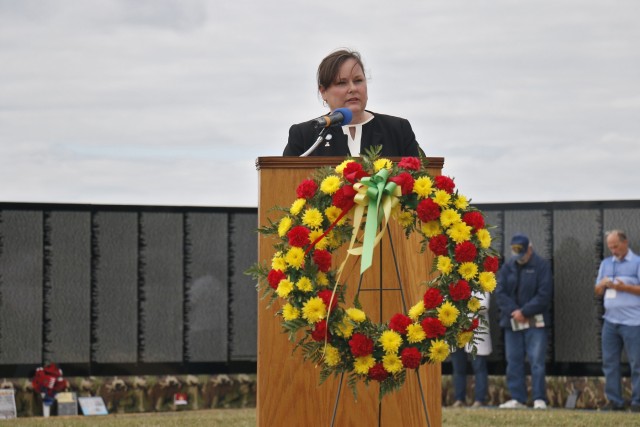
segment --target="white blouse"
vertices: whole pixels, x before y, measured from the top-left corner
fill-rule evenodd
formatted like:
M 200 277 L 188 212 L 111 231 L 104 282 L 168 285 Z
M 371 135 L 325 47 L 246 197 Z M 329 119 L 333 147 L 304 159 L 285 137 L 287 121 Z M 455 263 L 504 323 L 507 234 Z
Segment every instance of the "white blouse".
M 356 157 L 361 154 L 361 143 L 362 131 L 363 125 L 369 122 L 375 118 L 372 116 L 362 123 L 356 124 L 351 124 L 342 126 L 343 133 L 347 136 L 349 152 L 350 152 L 351 156 Z M 355 136 L 352 137 L 350 130 L 351 128 L 355 128 Z

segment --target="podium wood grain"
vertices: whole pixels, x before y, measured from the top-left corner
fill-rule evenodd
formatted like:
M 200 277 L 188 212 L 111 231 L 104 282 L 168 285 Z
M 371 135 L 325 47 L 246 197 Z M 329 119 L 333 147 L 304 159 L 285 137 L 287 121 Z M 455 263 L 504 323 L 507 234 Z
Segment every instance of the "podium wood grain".
M 320 368 L 304 361 L 300 349 L 293 353 L 293 345 L 281 330 L 280 321 L 275 315 L 280 306 L 278 302 L 268 309 L 265 300 L 258 301 L 257 423 L 261 427 L 286 426 L 330 427 L 339 386 L 339 377 L 331 377 L 320 386 L 319 381 Z M 373 266 L 364 275 L 359 298 L 367 314 L 376 322 L 388 321 L 396 312 L 403 312 L 421 299 L 424 292 L 421 282 L 429 277 L 432 261 L 430 251 L 419 254 L 419 240 L 416 235 L 406 239 L 399 225 L 392 221 L 390 227 L 392 242 L 386 235 L 376 249 Z M 424 412 L 417 376 L 414 371 L 408 371 L 406 382 L 401 391 L 385 396 L 380 403 L 378 397 L 379 387 L 374 381 L 367 386 L 359 383 L 357 401 L 346 384 L 346 374 L 337 406 L 335 426 L 427 426 L 427 421 Z M 304 179 L 311 176 L 314 170 L 322 166 L 339 164 L 344 158 L 326 157 L 302 158 L 282 157 L 260 157 L 256 163 L 259 173 L 259 225 L 268 224 L 268 217 L 276 221 L 281 214 L 268 211 L 273 206 L 288 206 L 296 199 L 295 188 Z M 419 369 L 430 425 L 436 427 L 441 425 L 441 364 L 426 364 Z M 351 305 L 359 283 L 359 263 L 351 256 L 343 274 L 347 284 L 346 303 Z M 260 235 L 258 244 L 259 260 L 270 260 L 273 255 L 273 239 Z M 429 158 L 429 171 L 433 176 L 439 175 L 443 164 L 443 158 Z M 334 267 L 346 254 L 343 248 L 333 254 Z M 404 292 L 405 306 L 400 298 L 398 275 Z M 391 245 L 399 265 L 397 272 L 393 260 Z

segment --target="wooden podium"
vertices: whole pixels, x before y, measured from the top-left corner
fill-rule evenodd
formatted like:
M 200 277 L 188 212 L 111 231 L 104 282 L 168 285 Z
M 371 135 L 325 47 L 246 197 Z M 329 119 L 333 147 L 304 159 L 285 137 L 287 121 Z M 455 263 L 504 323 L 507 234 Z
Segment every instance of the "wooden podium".
M 335 412 L 335 426 L 381 426 L 385 427 L 408 426 L 441 426 L 441 364 L 425 364 L 419 370 L 419 377 L 412 371 L 408 371 L 406 382 L 400 391 L 387 395 L 379 402 L 379 385 L 373 380 L 368 387 L 362 383 L 358 385 L 357 402 L 346 384 L 346 375 L 338 398 L 340 377 L 330 377 L 320 386 L 319 381 L 320 368 L 303 359 L 300 348 L 293 354 L 293 344 L 281 330 L 280 318 L 274 316 L 280 306 L 278 301 L 269 309 L 265 300 L 258 301 L 257 418 L 257 425 L 261 427 L 289 426 L 330 427 Z M 419 253 L 419 240 L 416 235 L 406 239 L 401 227 L 394 221 L 389 223 L 391 239 L 386 234 L 375 251 L 373 265 L 363 276 L 359 298 L 367 315 L 377 322 L 387 322 L 396 312 L 405 313 L 399 288 L 401 284 L 407 309 L 422 299 L 424 287 L 419 285 L 430 277 L 432 258 L 430 251 Z M 343 161 L 343 157 L 260 157 L 256 163 L 259 173 L 259 225 L 267 225 L 269 217 L 276 222 L 282 213 L 268 212 L 273 206 L 289 206 L 296 198 L 295 189 L 302 180 L 310 178 L 314 170 L 323 166 L 336 166 Z M 360 281 L 358 257 L 350 257 L 341 280 L 347 283 L 346 306 L 351 306 Z M 258 244 L 260 262 L 272 259 L 274 239 L 260 235 Z M 444 158 L 429 158 L 429 173 L 433 176 L 440 175 Z M 344 258 L 347 244 L 334 254 L 334 267 Z M 427 424 L 425 405 L 429 420 Z M 398 269 L 394 262 L 394 253 Z

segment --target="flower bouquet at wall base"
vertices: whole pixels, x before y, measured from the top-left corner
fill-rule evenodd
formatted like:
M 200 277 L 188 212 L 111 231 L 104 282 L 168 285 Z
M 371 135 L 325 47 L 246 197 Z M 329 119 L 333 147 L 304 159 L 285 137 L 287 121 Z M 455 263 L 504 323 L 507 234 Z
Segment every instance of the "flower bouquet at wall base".
M 380 397 L 397 390 L 404 384 L 407 371 L 414 371 L 424 364 L 443 362 L 452 350 L 470 345 L 474 348 L 487 328 L 479 313 L 482 306 L 477 294 L 493 291 L 496 285 L 497 254 L 491 247 L 491 237 L 482 213 L 469 204 L 469 200 L 456 189 L 453 179 L 446 176 L 429 176 L 426 158 L 404 157 L 397 163 L 379 156 L 380 148 L 376 147 L 359 158 L 349 158 L 335 168 L 325 167 L 318 169 L 311 178 L 299 183 L 295 191 L 297 198 L 289 207 L 273 207 L 280 212 L 279 218 L 260 228 L 259 232 L 274 239 L 274 255 L 246 271 L 257 280 L 257 288 L 271 304 L 277 301 L 282 330 L 302 353 L 303 358 L 320 367 L 320 383 L 333 375 L 346 375 L 348 384 L 355 396 L 357 381 L 380 383 Z M 407 237 L 416 232 L 420 240 L 420 252 L 430 251 L 434 257 L 433 268 L 434 278 L 411 284 L 424 286 L 424 296 L 405 312 L 396 313 L 387 321 L 379 324 L 369 317 L 356 297 L 352 303 L 345 300 L 347 282 L 340 278 L 348 256 L 359 257 L 361 275 L 372 265 L 373 250 L 384 234 L 388 221 L 397 221 Z M 345 244 L 349 246 L 344 259 L 334 259 L 334 252 Z
M 32 380 L 32 385 L 34 390 L 41 395 L 43 402 L 43 416 L 49 416 L 50 408 L 53 404 L 57 393 L 66 390 L 69 386 L 68 382 L 62 376 L 62 370 L 57 367 L 55 363 L 52 363 L 43 367 L 37 368 L 34 378 Z

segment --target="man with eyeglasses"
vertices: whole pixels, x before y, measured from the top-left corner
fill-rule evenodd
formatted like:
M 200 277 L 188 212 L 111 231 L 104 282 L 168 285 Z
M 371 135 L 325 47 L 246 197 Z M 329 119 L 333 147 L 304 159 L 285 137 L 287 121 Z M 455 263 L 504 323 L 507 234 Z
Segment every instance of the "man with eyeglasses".
M 601 410 L 625 410 L 625 404 L 621 388 L 621 361 L 622 349 L 625 349 L 631 368 L 631 378 L 632 392 L 630 410 L 634 412 L 640 412 L 640 258 L 630 250 L 626 234 L 620 230 L 614 230 L 606 233 L 606 240 L 607 246 L 612 255 L 601 262 L 595 286 L 595 295 L 604 297 L 604 306 L 605 310 L 601 336 L 602 340 L 602 348 L 603 370 L 605 377 L 605 392 L 608 402 Z
M 526 371 L 525 358 L 530 362 L 532 381 L 532 396 L 534 409 L 547 409 L 546 394 L 545 361 L 547 345 L 547 330 L 551 325 L 550 310 L 553 292 L 552 277 L 550 263 L 535 253 L 528 236 L 518 233 L 511 238 L 511 249 L 512 257 L 500 268 L 497 277 L 496 299 L 500 312 L 500 325 L 503 329 L 507 364 L 506 377 L 511 399 L 498 407 L 505 409 L 513 409 L 526 408 L 528 397 L 526 383 Z

